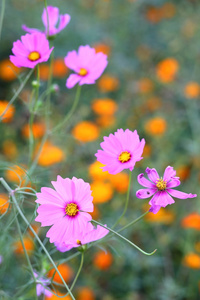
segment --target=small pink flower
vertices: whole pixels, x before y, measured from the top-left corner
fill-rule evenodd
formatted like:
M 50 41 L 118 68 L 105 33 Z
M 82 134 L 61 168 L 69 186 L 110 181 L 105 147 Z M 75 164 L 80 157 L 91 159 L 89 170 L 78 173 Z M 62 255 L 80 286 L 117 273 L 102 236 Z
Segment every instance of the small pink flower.
M 49 36 L 53 36 L 60 32 L 61 31 L 67 26 L 70 21 L 71 16 L 67 14 L 63 15 L 59 15 L 59 9 L 56 7 L 51 6 L 47 6 L 47 12 L 46 13 L 46 8 L 44 8 L 42 16 L 42 20 L 45 27 L 45 34 Z M 41 31 L 35 28 L 30 28 L 25 25 L 22 25 L 22 29 L 27 32 L 30 33 L 39 32 Z M 59 20 L 59 24 L 57 28 L 56 27 L 56 26 Z M 48 19 L 47 17 L 47 13 L 48 11 Z M 48 30 L 48 25 L 49 27 L 49 33 Z M 48 23 L 49 21 L 49 25 Z
M 53 46 L 50 50 L 49 45 L 49 43 L 45 35 L 46 34 L 41 33 L 37 33 L 27 34 L 23 36 L 21 36 L 21 40 L 17 40 L 17 41 L 13 43 L 13 46 L 12 51 L 14 55 L 10 55 L 10 60 L 15 66 L 20 67 L 34 68 L 36 65 L 42 62 L 46 62 L 49 58 L 52 51 L 54 47 Z
M 100 144 L 103 150 L 99 150 L 95 155 L 98 161 L 105 165 L 102 169 L 103 171 L 107 171 L 111 174 L 116 174 L 120 172 L 125 169 L 132 171 L 134 167 L 136 162 L 142 159 L 141 157 L 145 143 L 145 139 L 140 140 L 136 130 L 133 132 L 128 129 L 124 130 L 119 128 L 114 134 L 110 134 L 109 137 L 104 137 L 104 141 Z
M 53 225 L 49 230 L 46 235 L 50 240 L 51 243 L 56 242 L 60 243 L 70 241 L 75 236 L 84 230 L 87 225 L 87 222 L 91 220 L 91 215 L 86 212 L 93 212 L 93 198 L 91 195 L 90 185 L 82 180 L 74 177 L 72 179 L 66 178 L 64 179 L 60 176 L 58 176 L 56 181 L 51 182 L 55 189 L 50 188 L 46 187 L 41 188 L 41 193 L 37 193 L 37 198 L 36 202 L 41 204 L 37 210 L 38 214 L 35 220 L 41 222 L 41 226 L 49 226 Z
M 78 247 L 100 239 L 107 235 L 109 232 L 110 231 L 104 228 L 99 225 L 98 224 L 96 228 L 89 222 L 88 222 L 86 227 L 85 227 L 84 231 L 78 233 L 78 231 L 76 236 L 73 236 L 73 238 L 71 241 L 67 241 L 62 243 L 55 243 L 56 248 L 61 252 L 65 252 L 75 247 Z
M 94 84 L 96 79 L 98 79 L 101 75 L 105 69 L 107 65 L 107 56 L 101 52 L 97 53 L 96 53 L 95 49 L 90 47 L 91 46 L 85 45 L 87 46 L 80 46 L 78 50 L 78 54 L 75 50 L 68 52 L 67 56 L 65 58 L 65 63 L 68 68 L 71 69 L 77 73 L 75 74 L 71 74 L 67 80 L 66 83 L 67 88 L 71 88 L 74 87 L 79 81 L 79 85 L 90 84 Z
M 46 279 L 42 277 L 39 277 L 38 273 L 34 272 L 34 274 L 36 281 L 36 292 L 37 296 L 41 296 L 39 295 L 43 294 L 48 297 L 50 297 L 52 294 L 49 290 L 44 287 L 48 285 L 51 283 L 49 279 Z
M 136 192 L 136 196 L 141 199 L 149 198 L 149 197 L 153 196 L 149 203 L 151 207 L 149 211 L 155 214 L 158 212 L 161 207 L 166 207 L 166 206 L 175 202 L 171 196 L 181 199 L 193 198 L 197 196 L 196 194 L 186 193 L 176 190 L 171 189 L 178 186 L 179 186 L 180 182 L 179 177 L 176 177 L 176 171 L 169 165 L 165 170 L 163 177 L 159 177 L 158 172 L 154 169 L 147 168 L 146 171 L 149 181 L 145 178 L 143 173 L 138 175 L 138 182 L 147 189 L 141 189 Z

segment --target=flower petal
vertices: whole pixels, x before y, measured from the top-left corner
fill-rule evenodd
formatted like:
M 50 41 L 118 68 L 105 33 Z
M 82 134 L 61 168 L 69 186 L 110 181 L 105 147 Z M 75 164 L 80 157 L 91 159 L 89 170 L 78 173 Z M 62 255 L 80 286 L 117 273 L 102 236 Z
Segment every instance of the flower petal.
M 156 183 L 157 180 L 159 180 L 159 175 L 156 170 L 155 168 L 151 169 L 150 168 L 146 168 L 145 172 L 147 173 L 148 177 L 152 182 Z
M 189 193 L 189 194 L 176 190 L 171 189 L 167 189 L 168 193 L 174 197 L 177 198 L 182 199 L 193 198 L 198 196 L 195 194 L 193 194 Z
M 154 194 L 157 190 L 158 189 L 141 189 L 136 192 L 136 197 L 141 199 L 145 199 L 148 198 Z
M 70 15 L 66 14 L 64 15 L 60 15 L 60 20 L 59 25 L 56 31 L 56 33 L 58 33 L 64 29 L 68 24 L 69 23 L 71 18 Z
M 165 169 L 163 177 L 163 180 L 168 182 L 168 180 L 169 182 L 171 178 L 176 176 L 176 171 L 172 168 L 174 167 L 169 166 Z
M 169 188 L 173 188 L 179 186 L 181 183 L 179 179 L 179 177 L 174 177 L 172 178 L 171 179 L 171 180 L 167 182 L 167 190 Z
M 164 207 L 168 206 L 167 205 L 175 203 L 175 202 L 171 196 L 165 191 L 159 191 L 159 193 L 158 191 L 150 201 L 149 203 L 154 205 L 158 205 Z
M 145 187 L 151 188 L 155 188 L 155 184 L 154 184 L 145 178 L 143 173 L 142 173 L 138 175 L 137 179 L 140 185 L 144 186 Z
M 75 74 L 71 74 L 67 80 L 66 83 L 66 87 L 70 89 L 74 87 L 80 80 L 81 79 L 79 75 Z

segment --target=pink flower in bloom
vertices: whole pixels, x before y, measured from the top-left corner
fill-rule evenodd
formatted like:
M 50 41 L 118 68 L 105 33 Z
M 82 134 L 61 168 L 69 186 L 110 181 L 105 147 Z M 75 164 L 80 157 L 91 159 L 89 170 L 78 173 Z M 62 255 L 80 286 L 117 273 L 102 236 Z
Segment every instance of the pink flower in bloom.
M 43 294 L 48 297 L 50 297 L 52 294 L 49 290 L 44 287 L 49 284 L 50 284 L 50 280 L 48 279 L 44 279 L 43 277 L 39 277 L 38 273 L 34 272 L 34 275 L 36 279 L 36 292 L 37 296 L 41 296 L 39 295 Z
M 178 186 L 179 186 L 180 182 L 179 177 L 176 177 L 176 171 L 169 165 L 165 170 L 163 177 L 159 177 L 158 172 L 154 169 L 147 168 L 146 171 L 149 181 L 145 178 L 143 173 L 138 175 L 138 182 L 147 189 L 141 189 L 136 192 L 136 196 L 141 199 L 144 199 L 153 196 L 149 203 L 151 207 L 149 211 L 155 214 L 158 212 L 161 207 L 165 207 L 169 204 L 173 204 L 175 201 L 171 196 L 182 199 L 193 198 L 197 196 L 196 194 L 186 193 L 179 191 L 171 189 Z
M 55 189 L 50 188 L 46 187 L 41 188 L 41 193 L 37 193 L 37 198 L 36 202 L 42 205 L 37 208 L 38 215 L 35 220 L 41 222 L 41 226 L 49 226 L 53 225 L 49 230 L 46 235 L 50 240 L 51 243 L 56 242 L 60 243 L 69 241 L 80 232 L 84 230 L 87 224 L 87 222 L 91 220 L 91 215 L 86 212 L 93 212 L 93 198 L 91 195 L 90 185 L 82 180 L 74 177 L 72 179 L 66 178 L 64 179 L 60 176 L 58 176 L 56 181 L 51 182 Z
M 141 157 L 145 143 L 145 139 L 140 140 L 136 130 L 133 132 L 128 129 L 124 130 L 119 128 L 114 134 L 110 134 L 108 137 L 104 137 L 104 141 L 100 144 L 103 150 L 99 150 L 95 155 L 98 161 L 105 165 L 102 169 L 103 171 L 107 171 L 111 174 L 116 174 L 120 172 L 125 169 L 132 171 L 134 167 L 136 162 L 142 159 Z
M 44 8 L 42 16 L 42 20 L 45 27 L 45 34 L 49 36 L 51 36 L 55 35 L 61 31 L 67 26 L 70 21 L 71 16 L 67 14 L 63 15 L 59 15 L 59 10 L 57 7 L 49 6 L 48 6 L 46 12 L 46 8 Z M 25 25 L 22 25 L 22 29 L 27 32 L 29 33 L 40 32 L 38 29 L 34 28 L 30 28 Z M 59 24 L 57 28 L 56 27 L 56 26 L 59 20 Z M 48 18 L 47 16 L 48 13 Z
M 21 37 L 21 40 L 17 40 L 17 41 L 13 43 L 13 46 L 12 51 L 14 55 L 10 55 L 10 60 L 15 66 L 20 67 L 34 68 L 38 63 L 45 62 L 49 59 L 51 53 L 54 47 L 53 46 L 50 50 L 49 45 L 49 43 L 45 35 L 46 34 L 41 33 L 37 33 L 27 34 Z
M 110 231 L 104 228 L 99 225 L 98 224 L 96 228 L 89 222 L 88 222 L 86 227 L 83 231 L 76 234 L 71 241 L 67 241 L 62 243 L 55 243 L 55 245 L 60 252 L 65 252 L 75 247 L 78 247 L 100 239 L 107 235 L 109 232 Z
M 78 54 L 75 50 L 68 52 L 67 56 L 65 58 L 65 62 L 66 66 L 76 72 L 76 74 L 71 74 L 67 80 L 66 83 L 67 88 L 71 88 L 74 87 L 79 81 L 79 85 L 90 84 L 94 84 L 96 79 L 100 77 L 107 65 L 107 56 L 101 52 L 97 53 L 96 53 L 95 49 L 90 47 L 91 46 L 85 45 L 87 46 L 80 46 L 78 50 Z

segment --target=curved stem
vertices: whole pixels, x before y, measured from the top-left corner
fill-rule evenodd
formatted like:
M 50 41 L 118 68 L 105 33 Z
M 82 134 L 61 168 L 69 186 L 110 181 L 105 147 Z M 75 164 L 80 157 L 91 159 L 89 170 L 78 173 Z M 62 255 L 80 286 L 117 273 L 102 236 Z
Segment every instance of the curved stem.
M 129 183 L 128 187 L 126 200 L 125 204 L 124 209 L 120 217 L 119 218 L 112 227 L 113 230 L 115 228 L 118 223 L 119 225 L 120 220 L 122 219 L 125 214 L 127 210 L 130 196 L 130 192 L 131 180 L 132 173 L 130 170 L 129 175 Z
M 24 81 L 19 88 L 15 93 L 9 102 L 5 110 L 0 116 L 0 121 L 1 121 L 3 117 L 8 110 L 10 106 L 16 99 L 20 93 L 23 89 L 29 79 L 32 74 L 34 70 L 35 69 L 31 69 L 31 70 L 26 77 Z
M 149 256 L 154 254 L 157 250 L 156 248 L 153 252 L 149 253 L 144 251 L 136 245 L 129 240 L 125 238 L 125 237 L 121 235 L 117 232 L 98 222 L 92 219 L 92 223 L 93 222 L 108 230 L 116 235 L 127 242 L 128 243 L 137 249 L 142 253 Z
M 79 85 L 78 85 L 76 93 L 74 102 L 70 110 L 62 122 L 61 122 L 56 126 L 52 129 L 52 133 L 54 133 L 59 129 L 70 119 L 74 112 L 78 104 L 80 97 L 81 90 L 81 86 Z
M 71 292 L 79 276 L 83 266 L 84 258 L 84 252 L 82 252 L 81 255 L 81 260 L 79 268 L 77 273 L 72 284 L 70 288 L 70 290 Z
M 5 10 L 5 0 L 2 0 L 1 10 L 0 21 L 0 38 L 1 40 L 1 35 L 3 23 L 4 16 Z
M 123 227 L 116 231 L 118 232 L 118 233 L 122 231 L 131 226 L 140 220 L 146 215 L 149 213 L 149 210 L 147 211 L 146 212 L 136 219 L 132 221 Z
M 14 192 L 3 178 L 0 178 L 0 181 L 4 187 L 8 192 L 12 198 L 13 201 L 21 217 L 28 226 L 34 235 L 36 239 L 45 253 L 49 260 L 52 264 L 56 271 L 60 277 L 65 287 L 73 300 L 75 300 L 75 299 L 68 286 L 62 276 L 53 260 L 49 254 L 47 250 L 41 241 L 37 234 L 32 227 L 24 215 L 20 207 L 19 206 L 14 194 Z

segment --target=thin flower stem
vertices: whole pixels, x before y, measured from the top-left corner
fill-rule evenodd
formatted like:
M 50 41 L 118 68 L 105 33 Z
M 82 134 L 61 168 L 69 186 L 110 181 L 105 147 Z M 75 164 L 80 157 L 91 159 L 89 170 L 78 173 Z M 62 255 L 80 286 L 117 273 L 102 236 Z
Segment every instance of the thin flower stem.
M 13 201 L 21 217 L 28 226 L 34 235 L 36 239 L 45 253 L 49 260 L 52 264 L 56 271 L 60 277 L 65 287 L 72 298 L 74 300 L 76 300 L 75 299 L 68 286 L 62 276 L 53 260 L 49 254 L 47 250 L 41 241 L 37 234 L 32 227 L 29 222 L 26 218 L 18 204 L 18 203 L 15 197 L 14 192 L 3 178 L 0 178 L 0 181 L 4 187 L 8 192 L 12 198 Z
M 154 254 L 157 250 L 156 248 L 153 252 L 149 253 L 144 251 L 136 245 L 129 240 L 125 238 L 125 237 L 121 235 L 117 232 L 113 230 L 112 229 L 107 227 L 100 223 L 95 220 L 92 219 L 92 222 L 99 225 L 104 228 L 108 230 L 116 235 L 127 242 L 128 243 L 137 249 L 142 253 L 149 256 Z
M 81 260 L 79 268 L 77 273 L 72 284 L 70 288 L 70 291 L 72 291 L 72 289 L 73 289 L 76 282 L 79 276 L 83 266 L 84 258 L 84 252 L 82 252 L 81 255 Z
M 130 170 L 129 175 L 129 183 L 128 187 L 126 200 L 125 204 L 124 209 L 120 217 L 119 218 L 112 227 L 113 230 L 115 228 L 118 223 L 119 225 L 120 220 L 122 219 L 125 214 L 127 210 L 130 196 L 130 192 L 131 180 L 132 173 Z
M 74 112 L 78 104 L 80 98 L 81 90 L 81 86 L 79 85 L 78 84 L 77 89 L 74 102 L 70 110 L 62 122 L 61 122 L 56 126 L 52 129 L 52 133 L 54 133 L 59 129 L 70 119 Z
M 3 21 L 5 12 L 5 0 L 2 0 L 1 10 L 0 21 L 0 40 L 1 38 L 1 34 L 3 25 Z
M 51 110 L 51 106 L 50 103 L 51 105 L 50 99 L 51 101 L 51 92 L 50 90 L 52 81 L 53 69 L 54 54 L 53 50 L 50 57 L 50 63 L 49 74 L 48 78 L 47 91 L 50 91 L 47 94 L 47 96 L 45 108 L 45 113 L 46 125 L 46 129 L 49 130 L 49 121 L 50 121 L 49 119 Z
M 147 211 L 146 212 L 136 219 L 132 221 L 123 227 L 116 231 L 118 232 L 118 233 L 122 231 L 131 226 L 140 220 L 146 215 L 149 213 L 149 210 Z
M 25 192 L 21 191 L 15 191 L 18 193 L 28 195 L 37 196 L 33 193 Z
M 9 102 L 5 110 L 0 116 L 0 121 L 1 121 L 3 117 L 6 113 L 8 110 L 10 106 L 16 99 L 20 93 L 23 89 L 29 79 L 32 74 L 34 69 L 31 69 L 31 70 L 28 74 L 23 82 L 20 86 L 18 90 L 15 93 Z
M 36 285 L 36 279 L 34 275 L 34 273 L 29 257 L 25 247 L 22 234 L 18 219 L 16 213 L 16 209 L 14 206 L 14 212 L 16 216 L 15 221 L 16 221 L 17 229 L 19 234 L 23 249 L 26 259 L 32 275 L 33 279 Z M 36 300 L 37 300 L 37 292 L 36 294 Z

